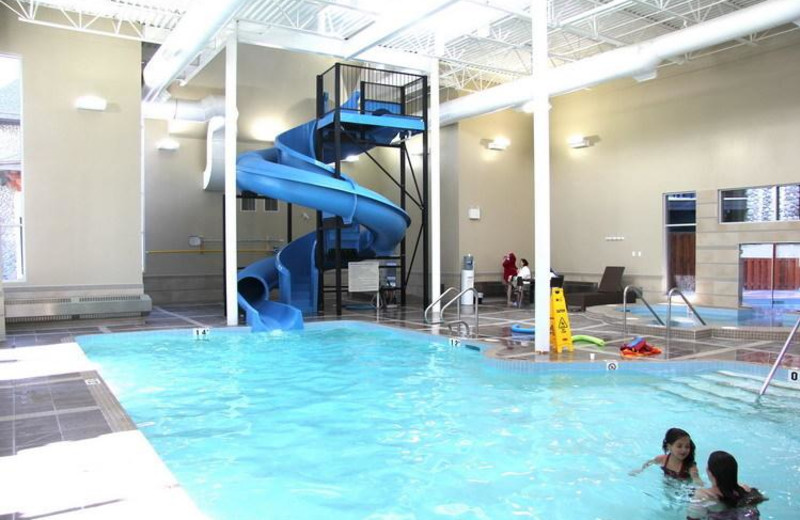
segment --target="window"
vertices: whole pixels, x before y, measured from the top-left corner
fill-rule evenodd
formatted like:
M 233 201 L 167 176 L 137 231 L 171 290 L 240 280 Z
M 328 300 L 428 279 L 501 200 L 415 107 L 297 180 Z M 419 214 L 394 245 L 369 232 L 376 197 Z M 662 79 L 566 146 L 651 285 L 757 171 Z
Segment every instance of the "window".
M 720 212 L 720 220 L 724 223 L 792 221 L 800 220 L 800 184 L 773 186 L 726 190 L 721 191 Z
M 263 200 L 263 207 L 265 212 L 278 212 L 278 200 L 268 197 L 261 196 L 253 192 L 243 191 L 240 197 L 240 208 L 242 212 L 257 212 L 257 200 Z
M 740 297 L 741 305 L 756 307 L 774 307 L 789 310 L 800 310 L 800 243 L 757 243 L 757 244 L 740 244 Z
M 3 281 L 18 281 L 24 279 L 23 246 L 23 205 L 22 160 L 21 103 L 21 88 L 20 59 L 0 54 L 0 245 Z
M 252 197 L 241 197 L 241 212 L 254 212 L 256 209 L 256 199 Z
M 670 193 L 665 195 L 665 215 L 667 266 L 667 281 L 668 289 L 678 287 L 683 293 L 694 293 L 696 282 L 696 196 L 694 192 L 684 192 L 682 193 Z
M 268 197 L 264 197 L 264 212 L 278 212 L 278 200 Z

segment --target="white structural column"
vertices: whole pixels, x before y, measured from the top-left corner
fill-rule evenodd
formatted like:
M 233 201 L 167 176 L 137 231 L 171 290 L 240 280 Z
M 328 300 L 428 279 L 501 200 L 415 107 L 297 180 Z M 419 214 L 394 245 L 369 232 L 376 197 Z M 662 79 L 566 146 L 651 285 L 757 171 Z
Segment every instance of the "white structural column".
M 430 104 L 428 121 L 430 174 L 429 211 L 430 262 L 431 284 L 431 301 L 436 301 L 440 296 L 441 272 L 441 221 L 440 186 L 441 182 L 440 173 L 440 108 L 439 91 L 440 87 L 439 68 L 439 60 L 435 59 L 431 61 L 429 77 L 430 81 Z M 432 310 L 434 314 L 438 314 L 441 305 L 437 303 Z
M 237 279 L 237 212 L 236 183 L 237 125 L 238 116 L 237 105 L 237 32 L 235 29 L 228 37 L 226 48 L 225 90 L 225 161 L 224 204 L 225 226 L 225 242 L 224 246 L 225 254 L 226 309 L 227 325 L 234 326 L 238 324 Z
M 548 61 L 547 22 L 547 1 L 531 0 L 532 58 L 534 112 L 533 113 L 534 198 L 535 292 L 535 320 L 537 331 L 535 339 L 535 351 L 540 352 L 549 352 L 550 346 L 549 328 L 550 324 L 550 173 L 549 105 L 547 61 Z

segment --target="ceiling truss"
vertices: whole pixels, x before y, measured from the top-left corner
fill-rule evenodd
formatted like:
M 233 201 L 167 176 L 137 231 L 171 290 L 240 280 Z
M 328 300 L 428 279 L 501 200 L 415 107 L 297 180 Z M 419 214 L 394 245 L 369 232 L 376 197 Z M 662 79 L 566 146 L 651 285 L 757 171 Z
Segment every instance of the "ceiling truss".
M 396 2 L 373 0 L 250 0 L 235 15 L 240 40 L 248 43 L 366 60 L 370 56 L 439 59 L 442 87 L 472 92 L 482 90 L 531 74 L 531 39 L 530 0 L 406 0 L 399 8 Z M 555 67 L 578 61 L 606 51 L 647 41 L 759 3 L 765 0 L 548 0 L 549 62 Z M 158 44 L 165 40 L 195 0 L 0 0 L 0 4 L 25 22 Z M 672 65 L 742 45 L 757 46 L 760 42 L 798 29 L 797 25 L 789 25 L 738 39 L 716 47 L 674 58 Z M 223 30 L 178 78 L 187 81 L 217 54 L 227 39 Z

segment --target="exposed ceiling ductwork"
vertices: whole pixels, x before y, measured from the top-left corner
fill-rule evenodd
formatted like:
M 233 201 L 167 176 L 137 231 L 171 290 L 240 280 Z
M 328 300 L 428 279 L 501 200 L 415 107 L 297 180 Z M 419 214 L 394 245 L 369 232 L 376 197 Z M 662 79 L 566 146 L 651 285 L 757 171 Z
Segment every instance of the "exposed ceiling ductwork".
M 248 0 L 200 0 L 183 16 L 167 38 L 145 67 L 143 73 L 145 88 L 143 95 L 145 101 L 155 100 L 162 92 L 183 70 L 209 42 L 232 18 L 239 8 L 245 4 Z
M 659 64 L 664 60 L 798 20 L 800 16 L 800 0 L 770 0 L 763 3 L 678 31 L 638 44 L 610 51 L 570 64 L 548 70 L 549 96 L 560 95 L 615 79 L 652 73 Z M 531 100 L 533 93 L 533 78 L 527 77 L 441 104 L 441 125 L 453 124 L 463 119 L 521 105 Z
M 225 98 L 222 96 L 209 96 L 199 101 L 195 101 L 175 99 L 171 99 L 164 101 L 147 101 L 142 103 L 142 116 L 147 119 L 179 120 L 205 122 L 216 116 L 224 116 L 225 112 Z

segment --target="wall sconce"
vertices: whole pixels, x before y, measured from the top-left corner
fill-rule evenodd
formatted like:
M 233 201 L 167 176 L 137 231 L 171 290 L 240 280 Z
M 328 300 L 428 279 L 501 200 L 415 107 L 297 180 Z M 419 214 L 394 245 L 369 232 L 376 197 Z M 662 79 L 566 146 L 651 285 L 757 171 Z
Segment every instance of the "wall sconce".
M 652 80 L 657 78 L 657 72 L 656 68 L 651 70 L 645 71 L 635 75 L 632 77 L 639 83 Z
M 573 135 L 567 138 L 567 142 L 570 147 L 574 149 L 588 147 L 594 145 L 589 138 L 582 135 Z
M 482 139 L 481 142 L 488 150 L 503 151 L 509 147 L 511 143 L 509 139 L 504 137 L 497 137 L 492 140 L 488 139 Z
M 176 140 L 172 138 L 166 137 L 168 138 L 163 138 L 159 140 L 156 144 L 157 149 L 165 151 L 177 151 L 180 147 L 180 143 Z
M 75 101 L 75 107 L 82 110 L 105 111 L 107 107 L 107 99 L 93 95 L 79 96 Z

